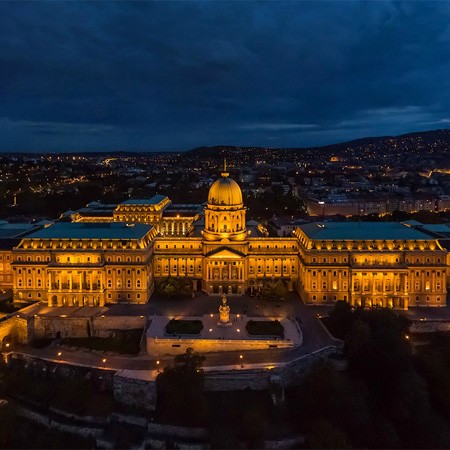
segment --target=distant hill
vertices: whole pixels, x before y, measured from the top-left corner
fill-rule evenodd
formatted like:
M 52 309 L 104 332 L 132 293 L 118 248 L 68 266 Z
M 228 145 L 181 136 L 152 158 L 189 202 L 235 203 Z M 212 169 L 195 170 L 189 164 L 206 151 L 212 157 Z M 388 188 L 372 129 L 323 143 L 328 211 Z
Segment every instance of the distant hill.
M 246 147 L 219 145 L 211 147 L 199 147 L 188 151 L 184 153 L 184 157 L 195 158 L 212 158 L 232 156 L 238 154 L 242 155 L 250 152 L 255 156 L 259 154 L 276 151 L 284 152 L 288 155 L 298 154 L 300 152 L 314 153 L 317 152 L 325 156 L 332 155 L 339 155 L 344 152 L 353 151 L 370 148 L 375 152 L 384 150 L 395 149 L 399 151 L 416 150 L 429 150 L 436 153 L 444 151 L 450 153 L 450 129 L 440 129 L 436 130 L 419 132 L 414 132 L 397 136 L 367 137 L 336 144 L 316 147 L 280 148 Z M 444 156 L 441 152 L 439 156 Z

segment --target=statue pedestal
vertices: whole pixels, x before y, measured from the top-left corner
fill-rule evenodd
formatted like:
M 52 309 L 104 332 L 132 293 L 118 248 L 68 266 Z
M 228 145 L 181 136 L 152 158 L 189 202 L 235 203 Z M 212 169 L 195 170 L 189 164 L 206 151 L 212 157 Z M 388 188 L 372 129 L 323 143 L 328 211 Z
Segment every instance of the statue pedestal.
M 216 324 L 219 326 L 223 326 L 225 327 L 233 325 L 230 321 L 230 308 L 227 304 L 227 302 L 225 294 L 224 294 L 222 298 L 222 303 L 219 307 L 219 322 Z

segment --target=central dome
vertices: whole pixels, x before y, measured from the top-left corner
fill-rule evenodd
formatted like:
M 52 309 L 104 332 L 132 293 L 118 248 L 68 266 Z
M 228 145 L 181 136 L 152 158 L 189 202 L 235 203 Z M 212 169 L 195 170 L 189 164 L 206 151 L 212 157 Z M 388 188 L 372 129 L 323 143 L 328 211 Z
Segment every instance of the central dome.
M 241 189 L 237 183 L 232 179 L 227 176 L 230 175 L 226 172 L 222 172 L 222 177 L 214 182 L 210 188 L 208 198 L 208 204 L 219 206 L 233 206 L 242 205 L 243 202 Z

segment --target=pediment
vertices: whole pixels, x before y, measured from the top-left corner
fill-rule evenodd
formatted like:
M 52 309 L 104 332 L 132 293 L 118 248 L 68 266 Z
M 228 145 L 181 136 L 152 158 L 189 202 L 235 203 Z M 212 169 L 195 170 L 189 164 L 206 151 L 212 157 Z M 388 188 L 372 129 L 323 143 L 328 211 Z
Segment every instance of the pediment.
M 206 254 L 205 256 L 210 259 L 230 259 L 243 258 L 245 255 L 238 251 L 228 247 L 221 247 L 219 248 L 214 250 Z

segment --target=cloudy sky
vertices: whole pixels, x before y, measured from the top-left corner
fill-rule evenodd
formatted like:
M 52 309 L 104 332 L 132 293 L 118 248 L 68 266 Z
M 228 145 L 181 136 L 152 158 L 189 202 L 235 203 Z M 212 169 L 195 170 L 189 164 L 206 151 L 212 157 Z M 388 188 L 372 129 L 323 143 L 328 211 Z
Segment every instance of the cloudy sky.
M 110 2 L 46 1 L 23 2 L 0 1 L 0 151 L 143 150 L 184 150 L 203 145 L 229 144 L 278 147 L 322 145 L 367 136 L 395 134 L 448 127 L 450 123 L 450 2 L 416 1 L 399 2 L 381 1 L 203 1 Z

